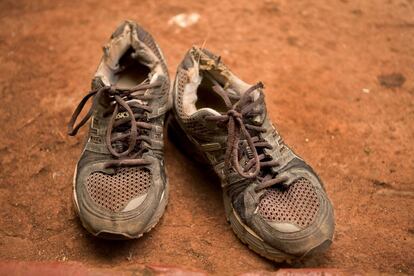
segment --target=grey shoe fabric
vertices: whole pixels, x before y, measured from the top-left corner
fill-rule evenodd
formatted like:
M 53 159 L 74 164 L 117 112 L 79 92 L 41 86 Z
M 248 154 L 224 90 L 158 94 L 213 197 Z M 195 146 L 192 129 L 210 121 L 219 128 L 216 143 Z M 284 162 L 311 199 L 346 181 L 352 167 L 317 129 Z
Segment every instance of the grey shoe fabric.
M 161 51 L 151 35 L 133 21 L 126 21 L 119 25 L 104 48 L 104 54 L 92 81 L 92 90 L 86 94 L 73 114 L 68 126 L 68 135 L 74 135 L 90 119 L 90 125 L 85 145 L 76 168 L 74 179 L 74 201 L 83 226 L 92 234 L 103 238 L 114 239 L 123 239 L 136 238 L 153 228 L 163 214 L 168 198 L 168 185 L 164 166 L 163 139 L 164 118 L 169 106 L 169 93 L 170 83 L 165 60 Z M 78 116 L 88 100 L 92 101 L 91 107 L 84 117 L 75 125 Z
M 193 47 L 186 55 L 179 66 L 173 89 L 173 108 L 168 120 L 168 136 L 186 153 L 207 166 L 212 167 L 220 178 L 227 218 L 238 237 L 252 249 L 261 255 L 275 261 L 289 261 L 325 251 L 332 242 L 334 230 L 334 217 L 332 205 L 325 191 L 322 181 L 310 166 L 287 146 L 269 119 L 264 99 L 263 84 L 250 85 L 238 78 L 218 57 L 207 50 Z

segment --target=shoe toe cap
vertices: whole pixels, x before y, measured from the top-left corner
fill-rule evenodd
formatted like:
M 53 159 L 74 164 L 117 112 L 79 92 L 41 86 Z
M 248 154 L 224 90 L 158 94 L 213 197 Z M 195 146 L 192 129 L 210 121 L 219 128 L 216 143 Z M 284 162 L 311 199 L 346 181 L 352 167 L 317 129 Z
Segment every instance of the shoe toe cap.
M 311 255 L 325 251 L 332 242 L 334 230 L 334 220 L 332 208 L 329 202 L 322 202 L 321 206 L 311 223 L 305 225 L 284 221 L 270 221 L 259 215 L 254 220 L 254 227 L 266 243 L 287 253 L 293 255 L 300 257 Z

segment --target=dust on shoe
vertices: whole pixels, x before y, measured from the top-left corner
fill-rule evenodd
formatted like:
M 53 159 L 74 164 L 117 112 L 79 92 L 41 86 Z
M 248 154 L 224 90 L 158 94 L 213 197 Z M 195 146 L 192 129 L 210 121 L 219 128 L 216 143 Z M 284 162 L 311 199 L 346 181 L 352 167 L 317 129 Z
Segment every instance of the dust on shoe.
M 92 90 L 86 94 L 73 114 L 69 124 L 69 135 L 76 135 L 77 131 L 90 119 L 91 122 L 87 136 L 87 141 L 77 164 L 74 177 L 74 199 L 77 211 L 84 227 L 93 235 L 109 239 L 124 239 L 137 238 L 154 227 L 164 212 L 168 197 L 168 188 L 164 166 L 163 139 L 164 114 L 168 111 L 169 87 L 169 77 L 163 54 L 149 33 L 133 21 L 125 21 L 117 28 L 104 48 L 104 54 L 92 81 Z M 76 120 L 88 99 L 92 99 L 92 106 L 83 119 L 75 126 Z
M 184 152 L 211 167 L 220 178 L 227 218 L 237 236 L 253 250 L 264 257 L 278 262 L 289 261 L 325 251 L 331 243 L 334 231 L 334 218 L 332 205 L 325 191 L 323 183 L 311 167 L 287 146 L 269 119 L 266 109 L 262 83 L 251 85 L 241 80 L 223 63 L 219 57 L 204 49 L 193 47 L 188 52 L 179 66 L 173 89 L 173 108 L 168 120 L 168 135 Z

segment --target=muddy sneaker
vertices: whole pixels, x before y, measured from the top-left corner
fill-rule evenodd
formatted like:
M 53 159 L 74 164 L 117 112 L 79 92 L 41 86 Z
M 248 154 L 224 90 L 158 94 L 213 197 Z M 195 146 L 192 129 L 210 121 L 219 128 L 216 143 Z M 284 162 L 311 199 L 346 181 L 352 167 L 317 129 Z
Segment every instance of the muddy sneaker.
M 117 28 L 104 48 L 104 54 L 92 82 L 92 91 L 85 95 L 74 112 L 68 126 L 68 135 L 76 135 L 78 129 L 90 119 L 91 123 L 85 146 L 77 165 L 74 177 L 74 201 L 83 226 L 92 234 L 103 238 L 118 239 L 137 238 L 154 227 L 163 213 L 167 203 L 168 193 L 168 186 L 164 167 L 163 140 L 163 132 L 164 116 L 167 110 L 169 93 L 169 77 L 163 55 L 151 35 L 134 22 L 126 21 Z M 76 120 L 88 99 L 92 101 L 91 107 L 82 120 L 75 126 Z
M 179 66 L 173 90 L 173 108 L 168 120 L 168 132 L 170 139 L 188 154 L 212 167 L 221 180 L 227 218 L 237 236 L 253 250 L 264 257 L 278 262 L 289 261 L 323 251 L 331 245 L 334 229 L 333 210 L 322 183 L 315 172 L 284 143 L 270 121 L 266 111 L 262 84 L 250 85 L 237 78 L 220 60 L 220 58 L 203 49 L 192 48 Z

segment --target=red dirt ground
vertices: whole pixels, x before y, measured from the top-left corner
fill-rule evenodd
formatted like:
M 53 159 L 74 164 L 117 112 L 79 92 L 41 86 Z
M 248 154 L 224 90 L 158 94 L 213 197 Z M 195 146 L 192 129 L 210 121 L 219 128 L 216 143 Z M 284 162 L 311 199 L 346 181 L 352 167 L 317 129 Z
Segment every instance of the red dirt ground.
M 274 270 L 285 265 L 277 265 L 258 256 L 237 240 L 225 219 L 220 189 L 208 175 L 184 156 L 170 143 L 166 142 L 166 160 L 171 188 L 170 203 L 162 220 L 153 231 L 136 241 L 116 242 L 101 241 L 88 235 L 80 225 L 73 208 L 71 196 L 71 178 L 82 144 L 82 135 L 72 139 L 66 136 L 66 123 L 77 103 L 90 87 L 90 81 L 101 55 L 101 47 L 120 21 L 126 18 L 136 20 L 151 32 L 164 50 L 172 76 L 185 51 L 193 44 L 200 45 L 207 38 L 206 47 L 222 55 L 223 60 L 244 79 L 251 83 L 261 80 L 266 84 L 266 101 L 272 118 L 288 143 L 320 172 L 335 207 L 337 228 L 333 246 L 325 255 L 296 265 L 300 267 L 329 267 L 355 269 L 359 271 L 414 274 L 414 31 L 414 4 L 413 0 L 387 1 L 361 1 L 353 0 L 331 1 L 187 1 L 33 1 L 1 0 L 0 5 L 0 127 L 0 258 L 4 260 L 50 260 L 77 261 L 102 267 L 149 263 L 171 264 L 218 274 L 229 274 L 257 270 Z M 166 23 L 172 16 L 185 12 L 197 12 L 201 15 L 199 23 L 185 29 Z

